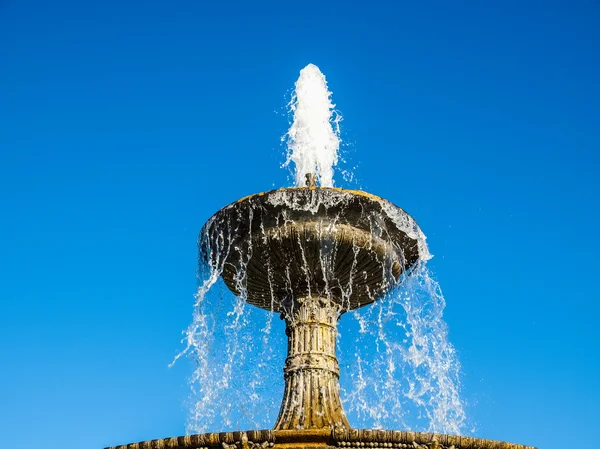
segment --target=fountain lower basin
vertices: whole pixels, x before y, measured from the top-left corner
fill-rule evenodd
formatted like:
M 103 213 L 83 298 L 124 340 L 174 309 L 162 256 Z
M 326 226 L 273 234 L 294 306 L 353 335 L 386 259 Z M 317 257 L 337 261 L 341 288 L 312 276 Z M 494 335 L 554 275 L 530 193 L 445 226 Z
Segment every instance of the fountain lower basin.
M 344 448 L 399 449 L 536 449 L 535 447 L 479 438 L 420 432 L 410 432 L 390 430 L 352 429 L 321 429 L 319 430 L 304 430 L 292 431 L 260 430 L 198 434 L 162 439 L 153 440 L 108 448 L 105 449 L 281 449 L 309 448 L 336 449 Z

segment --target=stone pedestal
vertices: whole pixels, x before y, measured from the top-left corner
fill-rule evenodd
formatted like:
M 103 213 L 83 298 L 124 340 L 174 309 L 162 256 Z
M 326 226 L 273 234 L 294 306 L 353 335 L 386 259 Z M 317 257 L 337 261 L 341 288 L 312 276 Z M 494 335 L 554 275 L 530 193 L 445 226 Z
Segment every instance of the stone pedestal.
M 285 390 L 280 412 L 274 430 L 282 430 L 319 429 L 339 427 L 350 428 L 342 407 L 339 392 L 339 369 L 336 353 L 337 321 L 340 307 L 336 303 L 325 298 L 304 297 L 290 302 L 283 307 L 282 315 L 286 322 L 286 333 L 288 337 L 288 354 L 284 368 Z

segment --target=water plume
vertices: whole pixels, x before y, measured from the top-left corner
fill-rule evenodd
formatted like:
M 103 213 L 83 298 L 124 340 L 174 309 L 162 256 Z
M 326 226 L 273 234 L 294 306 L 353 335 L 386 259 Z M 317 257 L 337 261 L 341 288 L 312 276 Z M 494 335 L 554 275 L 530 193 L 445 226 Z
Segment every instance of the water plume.
M 285 137 L 287 144 L 287 159 L 284 165 L 288 166 L 293 163 L 295 186 L 304 186 L 306 181 L 306 174 L 311 173 L 316 175 L 318 185 L 325 187 L 334 187 L 334 169 L 338 161 L 338 152 L 340 144 L 340 127 L 341 115 L 335 111 L 331 98 L 331 93 L 328 89 L 326 78 L 316 65 L 310 64 L 300 71 L 300 75 L 295 84 L 295 89 L 289 106 L 293 117 L 293 122 Z

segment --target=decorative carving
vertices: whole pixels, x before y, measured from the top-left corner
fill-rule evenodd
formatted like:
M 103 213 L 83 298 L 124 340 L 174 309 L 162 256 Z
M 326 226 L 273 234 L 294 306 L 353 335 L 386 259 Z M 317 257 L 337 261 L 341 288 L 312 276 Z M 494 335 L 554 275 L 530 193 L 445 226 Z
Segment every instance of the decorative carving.
M 265 435 L 268 438 L 263 441 L 250 441 L 246 432 L 241 432 L 241 438 L 233 443 L 229 444 L 223 441 L 221 444 L 222 449 L 266 449 L 270 448 L 274 446 L 274 442 L 268 440 L 269 434 Z
M 276 430 L 318 429 L 340 427 L 350 427 L 342 407 L 339 392 L 339 367 L 336 355 L 337 320 L 340 313 L 340 305 L 326 298 L 313 297 L 307 296 L 285 303 L 281 316 L 286 320 L 286 333 L 288 337 L 288 355 L 284 369 L 285 389 L 280 412 L 274 428 Z
M 532 447 L 490 440 L 442 434 L 397 431 L 358 429 L 351 429 L 345 432 L 333 431 L 332 436 L 338 447 L 349 448 L 362 448 L 385 449 L 389 448 L 408 449 L 536 449 Z
M 291 447 L 307 449 L 315 447 L 334 447 L 352 449 L 358 448 L 375 449 L 537 449 L 533 447 L 491 440 L 440 434 L 384 430 L 350 429 L 335 426 L 329 433 L 321 430 L 288 430 L 276 431 L 264 430 L 240 432 L 217 433 L 199 434 L 159 440 L 154 440 L 113 447 L 108 449 L 265 449 L 276 448 L 287 449 Z

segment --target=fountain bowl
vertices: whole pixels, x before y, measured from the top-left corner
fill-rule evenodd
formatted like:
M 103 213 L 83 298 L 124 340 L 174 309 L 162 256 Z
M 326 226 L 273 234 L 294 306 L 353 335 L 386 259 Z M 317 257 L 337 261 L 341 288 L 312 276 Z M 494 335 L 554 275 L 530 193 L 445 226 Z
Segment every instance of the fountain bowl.
M 344 312 L 372 303 L 383 296 L 403 279 L 423 256 L 423 250 L 419 240 L 422 234 L 415 221 L 404 211 L 386 200 L 364 192 L 331 188 L 307 187 L 281 189 L 257 194 L 243 198 L 223 208 L 207 221 L 199 236 L 199 258 L 219 270 L 228 288 L 251 304 L 267 310 L 280 311 L 284 302 L 305 296 L 327 297 L 334 300 Z

